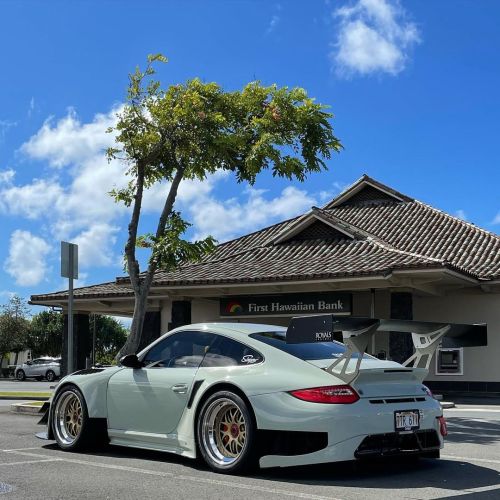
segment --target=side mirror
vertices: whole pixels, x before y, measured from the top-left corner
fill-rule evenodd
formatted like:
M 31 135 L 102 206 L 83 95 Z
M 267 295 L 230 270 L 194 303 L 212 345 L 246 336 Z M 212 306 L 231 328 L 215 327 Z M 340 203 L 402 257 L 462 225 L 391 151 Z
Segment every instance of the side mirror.
M 34 363 L 31 361 L 27 361 L 27 363 L 26 364 L 30 366 Z
M 120 359 L 120 364 L 125 367 L 137 369 L 142 368 L 143 364 L 139 360 L 136 354 L 130 354 L 126 355 Z

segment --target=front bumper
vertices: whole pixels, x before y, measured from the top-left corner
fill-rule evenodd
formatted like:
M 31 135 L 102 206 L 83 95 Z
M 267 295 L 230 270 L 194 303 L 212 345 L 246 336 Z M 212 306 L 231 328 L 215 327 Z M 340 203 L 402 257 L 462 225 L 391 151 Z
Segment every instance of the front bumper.
M 436 454 L 443 445 L 438 418 L 443 415 L 439 402 L 429 397 L 421 398 L 417 401 L 380 404 L 372 404 L 369 399 L 362 399 L 353 404 L 340 405 L 311 403 L 299 400 L 286 393 L 276 393 L 256 396 L 250 398 L 256 417 L 258 429 L 277 432 L 288 431 L 317 433 L 322 432 L 328 435 L 327 445 L 320 450 L 305 454 L 288 455 L 280 454 L 265 455 L 260 460 L 261 467 L 281 467 L 354 460 L 366 457 L 419 454 L 427 455 Z M 416 409 L 420 411 L 420 428 L 418 434 L 409 432 L 394 432 L 394 411 Z

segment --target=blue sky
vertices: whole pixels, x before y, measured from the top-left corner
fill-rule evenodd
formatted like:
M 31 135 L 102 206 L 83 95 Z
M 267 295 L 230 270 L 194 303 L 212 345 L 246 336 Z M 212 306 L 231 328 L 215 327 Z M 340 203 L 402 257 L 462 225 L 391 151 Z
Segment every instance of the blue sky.
M 329 172 L 312 176 L 303 184 L 277 181 L 264 174 L 253 188 L 236 184 L 233 178 L 218 175 L 203 183 L 191 183 L 183 187 L 178 206 L 193 224 L 193 235 L 213 234 L 222 241 L 305 211 L 313 204 L 322 204 L 365 173 L 409 195 L 496 233 L 500 227 L 500 164 L 498 148 L 498 117 L 500 113 L 500 33 L 497 28 L 500 6 L 496 0 L 452 0 L 435 2 L 380 0 L 257 1 L 46 1 L 0 1 L 0 228 L 0 304 L 13 292 L 25 296 L 64 288 L 59 272 L 59 240 L 66 239 L 80 244 L 81 285 L 111 280 L 121 273 L 121 258 L 128 212 L 113 203 L 105 192 L 124 181 L 120 164 L 108 164 L 101 154 L 112 138 L 104 133 L 124 99 L 128 73 L 150 53 L 163 52 L 170 60 L 157 74 L 165 86 L 196 76 L 220 83 L 225 89 L 237 89 L 252 80 L 306 88 L 318 101 L 333 106 L 335 130 L 346 148 L 329 162 Z M 144 226 L 150 226 L 157 216 L 164 185 L 147 195 Z

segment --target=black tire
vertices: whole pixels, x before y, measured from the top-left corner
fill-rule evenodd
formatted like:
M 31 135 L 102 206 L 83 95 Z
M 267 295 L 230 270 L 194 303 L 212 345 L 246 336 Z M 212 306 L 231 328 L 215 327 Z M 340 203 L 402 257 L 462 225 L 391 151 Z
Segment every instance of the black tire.
M 48 382 L 53 382 L 56 378 L 55 372 L 52 370 L 48 370 L 46 373 L 45 377 Z
M 20 381 L 24 381 L 26 378 L 26 376 L 24 370 L 20 369 L 16 371 L 16 379 Z
M 65 387 L 59 391 L 53 403 L 53 411 L 51 411 L 51 426 L 54 437 L 58 445 L 62 450 L 69 451 L 85 450 L 93 447 L 96 443 L 96 434 L 88 414 L 86 403 L 83 395 L 77 387 L 72 385 Z M 79 411 L 79 416 L 76 417 L 77 410 L 73 413 L 74 417 L 69 418 L 68 414 L 71 413 L 69 406 L 74 402 Z M 78 426 L 78 430 L 74 429 Z
M 205 463 L 213 470 L 219 473 L 233 474 L 243 472 L 255 467 L 257 462 L 257 452 L 256 425 L 252 411 L 244 400 L 239 395 L 229 391 L 221 391 L 211 395 L 203 403 L 196 422 L 196 431 L 198 448 Z M 223 422 L 231 423 L 228 417 L 233 412 L 233 423 L 229 426 Z

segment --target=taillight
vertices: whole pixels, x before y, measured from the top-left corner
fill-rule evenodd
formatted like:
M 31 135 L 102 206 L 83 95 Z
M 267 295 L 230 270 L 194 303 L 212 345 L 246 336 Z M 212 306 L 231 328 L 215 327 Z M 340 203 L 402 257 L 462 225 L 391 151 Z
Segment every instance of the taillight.
M 448 435 L 447 426 L 446 421 L 444 416 L 440 416 L 442 417 L 438 417 L 439 424 L 440 430 L 440 434 L 444 437 Z
M 332 404 L 350 404 L 359 400 L 359 396 L 355 390 L 348 385 L 338 385 L 336 386 L 328 386 L 291 391 L 290 394 L 295 397 L 301 400 L 310 402 Z

